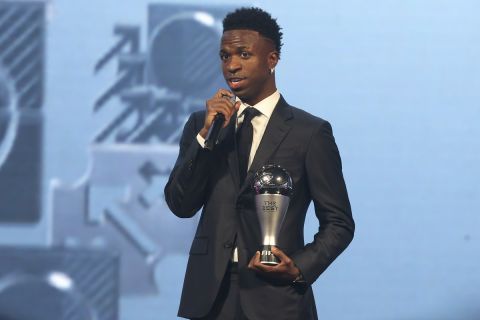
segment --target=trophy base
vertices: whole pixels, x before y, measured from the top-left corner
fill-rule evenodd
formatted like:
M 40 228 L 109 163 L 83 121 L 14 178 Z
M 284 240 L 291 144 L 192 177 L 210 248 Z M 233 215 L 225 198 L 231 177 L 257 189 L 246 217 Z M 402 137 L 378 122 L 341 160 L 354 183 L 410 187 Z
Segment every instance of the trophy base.
M 262 264 L 269 265 L 273 265 L 271 266 L 277 265 L 280 263 L 279 259 L 271 252 L 272 246 L 270 245 L 263 245 L 261 251 L 260 261 Z

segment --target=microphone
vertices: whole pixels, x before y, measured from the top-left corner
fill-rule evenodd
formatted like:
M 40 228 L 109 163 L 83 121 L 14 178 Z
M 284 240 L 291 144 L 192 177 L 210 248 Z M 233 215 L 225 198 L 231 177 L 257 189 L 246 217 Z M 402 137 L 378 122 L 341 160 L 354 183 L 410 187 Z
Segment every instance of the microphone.
M 213 150 L 215 146 L 218 142 L 218 139 L 219 133 L 225 121 L 225 116 L 221 113 L 217 113 L 214 118 L 212 124 L 209 129 L 206 137 L 204 147 L 209 150 Z M 231 97 L 224 95 L 223 97 L 229 99 L 234 105 L 236 101 L 235 96 Z

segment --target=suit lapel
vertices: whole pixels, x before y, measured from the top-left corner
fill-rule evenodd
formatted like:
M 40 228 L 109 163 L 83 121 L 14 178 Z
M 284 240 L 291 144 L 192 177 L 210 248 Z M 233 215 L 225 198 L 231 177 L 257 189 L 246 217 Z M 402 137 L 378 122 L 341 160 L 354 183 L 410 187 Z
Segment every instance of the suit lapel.
M 252 163 L 247 173 L 245 181 L 239 190 L 241 194 L 250 184 L 254 174 L 263 166 L 278 147 L 286 136 L 290 129 L 290 125 L 287 121 L 293 117 L 290 107 L 286 102 L 283 97 L 281 97 L 274 110 L 270 118 L 259 146 L 256 152 Z M 238 174 L 238 161 L 237 164 L 237 182 L 239 181 Z

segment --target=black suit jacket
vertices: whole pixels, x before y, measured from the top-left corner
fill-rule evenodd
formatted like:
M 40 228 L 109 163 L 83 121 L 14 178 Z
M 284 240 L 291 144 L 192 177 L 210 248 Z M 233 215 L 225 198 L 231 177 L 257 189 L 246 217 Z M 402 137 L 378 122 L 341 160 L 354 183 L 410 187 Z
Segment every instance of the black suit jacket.
M 201 148 L 195 137 L 204 124 L 205 111 L 193 113 L 186 124 L 180 144 L 179 156 L 165 188 L 165 199 L 173 213 L 182 218 L 192 217 L 198 210 L 202 210 L 197 230 L 191 247 L 178 316 L 190 318 L 203 316 L 208 313 L 214 301 L 232 253 L 235 242 L 239 251 L 240 297 L 243 310 L 249 319 L 302 319 L 317 319 L 311 285 L 347 246 L 353 238 L 354 224 L 341 167 L 341 160 L 328 122 L 289 105 L 282 96 L 272 114 L 244 183 L 239 185 L 238 163 L 236 157 L 234 136 L 235 130 L 235 116 L 222 132 L 219 145 L 212 151 Z M 261 243 L 260 229 L 254 206 L 254 195 L 251 185 L 254 173 L 266 163 L 279 164 L 292 175 L 294 191 L 278 241 L 278 246 L 290 256 L 301 271 L 308 285 L 304 288 L 284 283 L 278 283 L 262 278 L 246 267 Z M 312 241 L 305 245 L 303 232 L 306 213 L 312 200 L 319 223 L 319 228 Z

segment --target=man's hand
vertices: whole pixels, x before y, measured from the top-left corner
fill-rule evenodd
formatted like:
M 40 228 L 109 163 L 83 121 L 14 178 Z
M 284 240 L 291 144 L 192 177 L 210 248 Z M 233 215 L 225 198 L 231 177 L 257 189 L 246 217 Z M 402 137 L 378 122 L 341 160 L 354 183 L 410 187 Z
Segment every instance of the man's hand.
M 265 265 L 260 262 L 260 253 L 258 250 L 249 262 L 248 267 L 256 272 L 261 275 L 275 280 L 279 280 L 287 282 L 291 282 L 295 280 L 300 274 L 300 270 L 296 267 L 293 261 L 282 251 L 276 247 L 272 247 L 272 252 L 281 262 L 277 265 L 273 266 Z
M 212 124 L 214 118 L 217 113 L 222 113 L 225 117 L 225 122 L 223 126 L 225 128 L 228 124 L 232 115 L 239 109 L 241 103 L 238 101 L 233 104 L 230 100 L 230 98 L 234 97 L 233 93 L 229 91 L 224 89 L 220 89 L 211 99 L 207 100 L 206 105 L 207 110 L 205 119 L 204 126 L 199 133 L 203 138 L 206 138 L 209 129 Z

